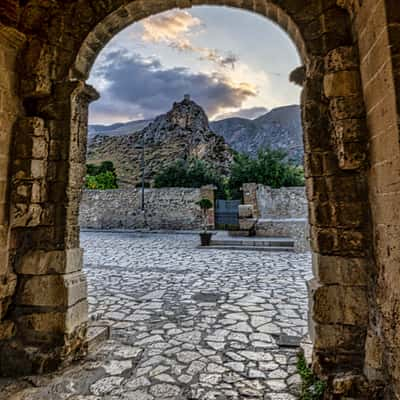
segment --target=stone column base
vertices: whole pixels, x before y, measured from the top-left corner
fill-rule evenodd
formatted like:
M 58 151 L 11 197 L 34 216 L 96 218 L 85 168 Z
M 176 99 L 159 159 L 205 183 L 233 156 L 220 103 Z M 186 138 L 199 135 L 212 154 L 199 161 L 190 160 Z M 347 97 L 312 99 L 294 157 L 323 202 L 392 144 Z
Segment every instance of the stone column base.
M 6 377 L 15 377 L 48 373 L 56 370 L 61 367 L 66 365 L 87 355 L 87 344 L 86 339 L 87 325 L 85 322 L 73 332 L 62 337 L 59 337 L 59 342 L 55 341 L 53 346 L 47 344 L 27 346 L 21 338 L 16 338 L 9 341 L 0 342 L 0 375 Z

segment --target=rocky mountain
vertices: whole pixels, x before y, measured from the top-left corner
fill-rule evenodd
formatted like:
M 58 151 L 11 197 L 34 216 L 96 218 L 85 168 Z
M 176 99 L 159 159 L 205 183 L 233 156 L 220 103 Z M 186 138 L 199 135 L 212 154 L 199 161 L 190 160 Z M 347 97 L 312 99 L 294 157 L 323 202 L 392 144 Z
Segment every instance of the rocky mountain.
M 301 164 L 303 159 L 303 144 L 301 118 L 300 107 L 296 105 L 282 107 L 276 108 L 256 119 L 236 118 L 230 118 L 212 122 L 209 125 L 211 130 L 217 134 L 223 136 L 225 140 L 234 150 L 255 156 L 259 149 L 267 146 L 275 149 L 282 149 L 288 153 L 289 159 L 293 160 L 297 163 Z M 141 130 L 154 121 L 151 120 L 145 120 L 141 121 L 135 121 L 124 124 L 115 124 L 110 126 L 94 125 L 89 126 L 89 138 L 91 142 L 95 135 L 108 136 L 115 136 L 128 135 Z
M 259 149 L 267 147 L 274 149 L 281 149 L 287 152 L 290 159 L 299 164 L 302 163 L 304 152 L 300 106 L 296 105 L 282 107 L 276 108 L 264 115 L 256 119 L 252 120 L 241 118 L 231 118 L 218 121 L 211 123 L 211 128 L 218 134 L 224 137 L 225 141 L 235 150 L 251 155 L 256 155 Z
M 114 133 L 124 127 L 119 126 L 114 130 L 110 130 L 111 135 L 97 134 L 91 136 L 88 151 L 88 162 L 93 163 L 109 160 L 113 162 L 120 181 L 121 186 L 140 183 L 141 171 L 142 144 L 144 143 L 145 153 L 145 177 L 147 182 L 151 181 L 158 172 L 167 165 L 179 159 L 188 159 L 193 157 L 210 162 L 220 173 L 226 173 L 229 169 L 232 159 L 232 152 L 222 136 L 217 135 L 211 131 L 208 119 L 203 109 L 186 96 L 182 102 L 175 103 L 169 112 L 158 117 L 143 129 L 129 134 L 118 135 Z

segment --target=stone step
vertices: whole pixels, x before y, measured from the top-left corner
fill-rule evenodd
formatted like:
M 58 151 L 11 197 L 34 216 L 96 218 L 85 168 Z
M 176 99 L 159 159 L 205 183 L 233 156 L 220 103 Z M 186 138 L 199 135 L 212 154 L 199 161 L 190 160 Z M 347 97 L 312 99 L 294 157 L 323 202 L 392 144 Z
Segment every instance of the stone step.
M 270 238 L 262 240 L 259 239 L 255 240 L 250 239 L 252 238 L 248 238 L 243 240 L 235 239 L 215 239 L 211 241 L 211 245 L 226 246 L 244 246 L 248 247 L 252 246 L 257 247 L 284 247 L 293 248 L 295 244 L 294 240 L 287 238 Z
M 110 329 L 110 327 L 106 325 L 94 325 L 92 324 L 88 326 L 87 336 L 86 340 L 88 351 L 89 353 L 93 351 L 101 344 L 109 339 L 110 339 L 111 334 Z
M 280 246 L 262 246 L 256 245 L 258 246 L 240 245 L 217 245 L 212 243 L 210 246 L 200 246 L 197 248 L 204 249 L 208 249 L 231 250 L 250 251 L 281 252 L 294 252 L 294 247 L 292 246 L 288 247 Z

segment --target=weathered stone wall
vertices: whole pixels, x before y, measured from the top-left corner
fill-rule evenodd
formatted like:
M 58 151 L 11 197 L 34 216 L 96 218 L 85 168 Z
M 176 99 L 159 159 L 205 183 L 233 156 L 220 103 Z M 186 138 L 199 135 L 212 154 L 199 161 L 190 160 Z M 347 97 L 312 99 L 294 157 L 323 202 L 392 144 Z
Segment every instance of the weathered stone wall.
M 386 399 L 400 399 L 400 315 L 399 311 L 400 297 L 400 138 L 399 130 L 400 98 L 400 4 L 396 0 L 366 0 L 362 2 L 354 1 L 355 16 L 354 25 L 358 34 L 362 82 L 366 111 L 368 135 L 370 150 L 369 191 L 372 213 L 375 267 L 369 275 L 369 326 L 365 350 L 366 352 L 364 371 L 369 380 L 377 386 L 381 385 Z
M 258 185 L 256 194 L 257 198 L 257 204 L 260 214 L 260 218 L 308 218 L 308 204 L 304 187 L 296 187 L 275 189 L 262 185 Z
M 195 204 L 201 197 L 201 189 L 181 188 L 165 188 L 161 189 L 145 189 L 145 213 L 141 209 L 141 189 L 101 190 L 84 190 L 80 211 L 80 228 L 115 229 L 156 229 L 181 230 L 200 229 L 202 222 L 200 208 Z
M 97 96 L 85 83 L 92 64 L 101 49 L 120 30 L 144 17 L 172 8 L 203 4 L 225 5 L 252 10 L 275 21 L 291 35 L 302 56 L 306 71 L 302 101 L 305 154 L 305 169 L 315 276 L 310 286 L 310 328 L 314 341 L 314 369 L 321 376 L 329 377 L 329 398 L 374 398 L 361 378 L 364 371 L 373 387 L 383 381 L 385 389 L 377 398 L 400 399 L 399 288 L 399 125 L 399 0 L 216 0 L 76 1 L 2 0 L 0 4 L 0 23 L 18 29 L 27 39 L 17 66 L 13 57 L 0 61 L 0 66 L 6 65 L 5 82 L 7 108 L 12 80 L 20 82 L 18 104 L 24 104 L 24 117 L 14 124 L 12 114 L 3 115 L 7 124 L 16 125 L 11 163 L 11 179 L 4 190 L 10 192 L 10 240 L 3 241 L 1 250 L 11 253 L 12 267 L 19 281 L 7 319 L 12 320 L 17 328 L 13 339 L 0 341 L 0 365 L 4 374 L 42 372 L 84 352 L 87 316 L 87 305 L 79 238 L 78 214 L 85 164 L 88 103 Z M 0 41 L 1 50 L 10 53 L 10 47 L 2 37 Z M 10 286 L 0 287 L 3 298 Z M 4 160 L 11 155 L 6 146 Z M 8 136 L 9 126 L 0 134 Z M 38 290 L 47 286 L 50 291 Z
M 267 186 L 250 183 L 243 185 L 242 189 L 245 204 L 251 204 L 256 212 L 258 219 L 256 226 L 256 233 L 258 236 L 275 237 L 289 237 L 295 240 L 295 250 L 299 252 L 310 251 L 309 232 L 308 207 L 307 199 L 304 187 L 297 187 L 274 189 Z

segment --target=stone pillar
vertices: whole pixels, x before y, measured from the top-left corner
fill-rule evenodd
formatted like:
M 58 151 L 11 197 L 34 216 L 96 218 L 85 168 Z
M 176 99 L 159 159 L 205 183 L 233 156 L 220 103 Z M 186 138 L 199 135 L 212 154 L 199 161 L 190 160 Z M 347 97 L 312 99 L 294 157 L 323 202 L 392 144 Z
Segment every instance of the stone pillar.
M 253 207 L 253 217 L 256 218 L 260 218 L 261 214 L 258 206 L 257 195 L 258 184 L 254 183 L 245 183 L 247 184 L 243 184 L 241 189 L 243 194 L 243 204 L 250 205 L 254 206 Z
M 9 201 L 9 169 L 12 139 L 12 134 L 14 123 L 22 111 L 22 107 L 18 94 L 18 76 L 17 72 L 18 56 L 25 42 L 25 36 L 13 28 L 7 27 L 0 25 L 0 346 L 2 341 L 8 340 L 15 335 L 15 324 L 8 318 L 8 314 L 17 283 L 17 278 L 11 267 L 9 250 L 10 242 Z M 11 17 L 14 12 L 10 5 L 4 12 L 2 16 Z M 0 7 L 0 15 L 2 13 L 1 6 Z M 6 13 L 7 9 L 10 14 Z
M 213 205 L 213 208 L 208 210 L 207 220 L 207 224 L 210 229 L 215 229 L 215 200 L 216 202 L 215 196 L 215 192 L 217 188 L 213 185 L 205 185 L 207 186 L 202 186 L 200 189 L 200 198 L 203 199 L 203 198 L 207 199 L 211 201 Z
M 310 331 L 314 345 L 314 370 L 323 377 L 337 377 L 339 372 L 349 372 L 361 377 L 364 357 L 364 349 L 368 323 L 368 297 L 367 284 L 371 266 L 371 238 L 368 193 L 366 174 L 366 144 L 365 114 L 360 85 L 360 79 L 357 54 L 353 47 L 342 47 L 332 50 L 324 59 L 315 59 L 310 66 L 303 96 L 307 99 L 303 106 L 303 113 L 305 144 L 305 171 L 311 230 L 311 243 L 314 254 L 313 259 L 314 279 L 309 283 L 310 305 Z M 319 86 L 323 87 L 323 98 L 316 90 Z M 339 394 L 347 395 L 352 391 Z M 321 116 L 316 120 L 315 115 Z
M 88 103 L 97 97 L 97 93 L 81 81 L 62 83 L 55 85 L 52 98 L 35 98 L 35 107 L 41 117 L 21 117 L 16 127 L 14 163 L 12 169 L 11 218 L 14 270 L 19 278 L 12 317 L 17 329 L 13 345 L 7 346 L 0 354 L 1 373 L 8 375 L 40 373 L 53 369 L 58 365 L 83 353 L 88 313 L 86 278 L 82 271 L 82 251 L 79 246 L 79 231 L 78 220 L 79 204 L 85 173 L 85 164 Z

